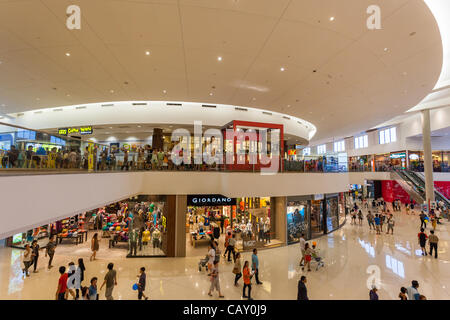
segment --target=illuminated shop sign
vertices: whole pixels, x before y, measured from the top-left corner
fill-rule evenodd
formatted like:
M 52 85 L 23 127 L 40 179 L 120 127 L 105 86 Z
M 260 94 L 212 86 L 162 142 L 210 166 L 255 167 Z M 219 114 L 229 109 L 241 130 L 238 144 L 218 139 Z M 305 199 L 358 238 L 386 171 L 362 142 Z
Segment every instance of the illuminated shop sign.
M 292 150 L 288 150 L 288 154 L 289 156 L 294 155 L 296 155 L 296 150 L 294 149 Z
M 86 126 L 82 127 L 78 127 L 66 128 L 62 128 L 58 129 L 58 133 L 59 135 L 63 135 L 65 136 L 69 134 L 79 134 L 84 135 L 91 134 L 93 133 L 93 129 L 92 126 Z
M 68 132 L 68 128 L 60 128 L 62 129 L 58 129 L 58 134 L 61 135 L 67 136 Z
M 406 158 L 406 153 L 404 152 L 400 153 L 392 153 L 390 156 L 391 160 L 392 159 Z
M 190 206 L 213 206 L 228 205 L 226 206 L 232 205 L 236 205 L 236 198 L 229 198 L 222 195 L 215 194 L 213 195 L 188 195 L 187 198 L 187 205 Z
M 419 155 L 415 154 L 410 154 L 409 157 L 410 160 L 419 160 Z

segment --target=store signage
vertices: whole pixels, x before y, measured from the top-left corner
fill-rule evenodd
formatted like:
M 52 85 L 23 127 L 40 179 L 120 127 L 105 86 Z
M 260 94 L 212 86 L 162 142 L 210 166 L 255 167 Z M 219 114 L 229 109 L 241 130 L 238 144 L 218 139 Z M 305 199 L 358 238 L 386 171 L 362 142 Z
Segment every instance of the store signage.
M 404 152 L 400 153 L 394 153 L 390 154 L 390 158 L 393 159 L 406 158 L 406 153 Z
M 93 133 L 93 129 L 92 126 L 86 126 L 82 127 L 78 127 L 66 128 L 62 128 L 58 129 L 58 134 L 61 135 L 67 136 L 69 134 L 78 134 L 78 133 L 82 135 L 92 134 Z
M 323 200 L 324 198 L 324 194 L 315 194 L 314 196 L 314 200 Z
M 288 150 L 288 154 L 289 156 L 294 155 L 296 155 L 296 150 L 294 149 L 290 150 Z
M 222 195 L 215 194 L 213 195 L 188 195 L 187 198 L 187 205 L 190 206 L 207 206 L 236 205 L 236 198 L 229 198 Z
M 410 160 L 419 160 L 419 155 L 415 154 L 410 154 L 409 157 Z

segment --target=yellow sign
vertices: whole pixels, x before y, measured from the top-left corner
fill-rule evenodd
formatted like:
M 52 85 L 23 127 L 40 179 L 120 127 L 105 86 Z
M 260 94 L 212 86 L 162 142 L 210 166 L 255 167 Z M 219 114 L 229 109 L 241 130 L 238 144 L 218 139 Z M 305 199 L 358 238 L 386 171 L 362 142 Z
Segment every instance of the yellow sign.
M 61 135 L 67 135 L 67 133 L 68 129 L 66 128 L 62 128 L 58 130 L 58 134 Z
M 92 134 L 93 130 L 92 131 L 92 126 L 87 126 L 85 127 L 80 127 L 80 134 L 83 135 L 88 134 Z
M 162 225 L 164 228 L 165 230 L 166 226 L 166 217 L 164 216 L 162 216 Z
M 68 128 L 68 134 L 77 133 L 79 133 L 79 129 L 77 128 Z
M 93 156 L 94 150 L 94 144 L 89 142 L 88 145 L 88 153 L 89 151 L 88 160 L 88 171 L 93 171 L 94 169 L 94 154 Z

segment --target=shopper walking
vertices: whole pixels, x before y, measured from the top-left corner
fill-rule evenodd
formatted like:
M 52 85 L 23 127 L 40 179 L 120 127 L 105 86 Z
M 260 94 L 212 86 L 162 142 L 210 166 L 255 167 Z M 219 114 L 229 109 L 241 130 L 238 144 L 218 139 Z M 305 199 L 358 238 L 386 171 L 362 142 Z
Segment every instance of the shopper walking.
M 407 295 L 407 289 L 405 287 L 401 287 L 399 295 L 400 300 L 408 300 Z
M 310 249 L 308 242 L 307 244 L 306 242 L 305 247 L 305 266 L 302 267 L 302 270 L 303 272 L 306 265 L 308 267 L 307 271 L 311 271 L 310 266 L 311 259 L 312 253 L 311 247 Z
M 98 252 L 99 248 L 99 246 L 98 233 L 95 233 L 91 241 L 91 247 L 92 255 L 90 257 L 90 261 L 95 260 L 96 260 L 96 253 Z
M 356 211 L 354 208 L 351 213 L 351 225 L 356 225 Z
M 68 293 L 72 296 L 74 300 L 77 300 L 77 298 L 74 290 L 76 289 L 76 277 L 77 279 L 76 271 L 76 267 L 74 262 L 70 262 L 68 265 L 69 267 L 67 274 L 68 273 L 67 289 Z
M 31 246 L 32 252 L 33 269 L 33 273 L 37 273 L 37 267 L 39 256 L 39 252 L 40 248 L 38 244 L 37 245 L 37 240 L 33 240 L 32 243 L 32 248 Z
M 418 241 L 422 251 L 422 255 L 427 255 L 426 248 L 426 242 L 428 238 L 428 236 L 424 233 L 424 229 L 422 228 L 421 227 L 420 232 L 418 235 Z
M 358 214 L 359 225 L 362 225 L 363 217 L 362 211 L 360 210 L 359 209 Z
M 82 287 L 82 283 L 84 280 L 84 276 L 86 268 L 85 267 L 84 262 L 82 258 L 79 258 L 78 261 L 78 266 L 76 270 L 75 286 L 76 290 L 76 299 L 80 298 L 79 297 L 79 294 Z
M 54 240 L 54 237 L 51 237 L 46 247 L 45 256 L 46 257 L 48 256 L 49 258 L 48 267 L 49 271 L 53 266 L 52 263 L 55 252 L 56 244 Z
M 241 266 L 241 256 L 239 252 L 238 252 L 235 257 L 235 262 L 234 267 L 232 271 L 235 275 L 235 279 L 234 284 L 236 286 L 238 286 L 238 280 L 242 277 Z
M 306 276 L 301 276 L 301 277 L 298 283 L 298 287 L 297 300 L 309 300 L 308 296 L 307 295 L 307 291 L 306 284 L 307 280 Z
M 248 300 L 253 300 L 251 297 L 251 279 L 253 275 L 253 274 L 250 273 L 249 264 L 248 260 L 244 262 L 243 273 L 243 279 L 244 283 L 243 290 L 243 298 L 248 298 Z M 245 294 L 245 289 L 248 288 L 248 295 Z
M 144 293 L 146 286 L 146 278 L 145 267 L 141 267 L 140 269 L 140 273 L 138 276 L 139 280 L 138 281 L 138 299 L 141 300 L 143 296 L 145 300 L 148 300 L 148 298 Z
M 370 230 L 375 230 L 374 217 L 371 212 L 372 211 L 368 211 L 368 213 L 366 217 L 367 219 Z
M 373 286 L 369 293 L 369 296 L 370 300 L 379 300 L 378 294 L 377 293 L 378 289 L 374 286 Z
M 253 249 L 252 260 L 252 271 L 253 271 L 255 275 L 256 283 L 258 285 L 262 284 L 261 280 L 260 282 L 259 279 L 259 259 L 257 255 L 257 248 Z
M 412 282 L 412 286 L 407 288 L 408 301 L 409 300 L 420 300 L 420 293 L 418 292 L 419 284 L 417 280 L 413 280 Z
M 391 234 L 393 234 L 394 227 L 395 223 L 395 218 L 394 220 L 393 214 L 390 214 L 390 215 L 387 221 L 387 230 L 386 234 L 389 234 L 390 229 L 391 230 Z
M 300 266 L 303 266 L 305 261 L 305 247 L 306 241 L 304 237 L 304 233 L 302 233 L 299 240 L 301 252 L 302 258 L 300 261 Z
M 434 234 L 434 230 L 431 230 L 428 238 L 429 240 L 430 251 L 429 252 L 430 256 L 434 255 L 433 254 L 433 249 L 435 253 L 435 259 L 437 259 L 438 253 L 438 247 L 439 237 Z
M 58 281 L 58 284 L 55 297 L 57 301 L 58 300 L 66 300 L 67 288 L 68 275 L 69 274 L 65 273 L 66 269 L 63 265 L 59 269 L 60 277 Z
M 32 251 L 29 244 L 28 243 L 25 245 L 25 249 L 23 255 L 23 260 L 24 268 L 22 269 L 26 276 L 29 277 L 29 272 L 28 270 L 32 263 Z
M 236 243 L 235 234 L 233 233 L 231 237 L 228 241 L 228 256 L 227 261 L 231 261 L 230 256 L 233 255 L 233 261 L 235 261 L 236 257 L 235 247 Z
M 212 291 L 217 290 L 219 294 L 219 298 L 224 298 L 224 297 L 221 292 L 220 287 L 219 270 L 218 265 L 219 265 L 218 261 L 214 261 L 214 265 L 211 274 L 211 280 L 210 278 L 211 283 L 210 288 L 208 294 L 210 296 L 212 296 Z
M 106 284 L 106 287 L 105 296 L 107 300 L 114 300 L 113 296 L 112 295 L 114 287 L 117 283 L 116 270 L 112 269 L 114 268 L 114 264 L 113 263 L 109 263 L 107 267 L 108 271 L 105 276 L 104 278 L 104 282 L 102 284 L 100 288 L 100 291 Z
M 215 259 L 216 252 L 215 250 L 215 246 L 213 241 L 211 241 L 210 246 L 210 248 L 208 252 L 209 259 L 208 262 L 208 272 L 209 270 L 208 276 L 211 276 L 211 271 L 213 267 Z
M 376 234 L 381 234 L 380 229 L 380 218 L 378 214 L 375 214 L 374 223 L 375 221 L 376 230 Z
M 419 216 L 421 223 L 421 228 L 426 229 L 426 225 L 425 218 L 427 217 L 425 213 L 423 212 L 425 211 L 421 211 L 421 214 Z
M 93 277 L 90 282 L 89 293 L 89 300 L 98 300 L 97 287 L 97 283 L 98 279 L 97 277 Z

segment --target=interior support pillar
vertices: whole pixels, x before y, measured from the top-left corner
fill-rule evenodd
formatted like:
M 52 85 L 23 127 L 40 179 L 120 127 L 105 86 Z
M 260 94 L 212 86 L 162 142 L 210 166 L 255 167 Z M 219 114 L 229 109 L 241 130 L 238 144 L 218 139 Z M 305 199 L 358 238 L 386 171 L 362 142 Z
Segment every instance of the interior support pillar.
M 421 111 L 422 119 L 422 131 L 423 139 L 424 161 L 425 188 L 426 190 L 426 201 L 428 205 L 428 213 L 430 210 L 430 202 L 435 201 L 434 188 L 433 173 L 432 154 L 431 139 L 430 116 L 430 110 L 426 109 Z
M 186 224 L 187 202 L 187 195 L 176 195 L 176 212 L 175 235 L 175 241 L 176 245 L 175 254 L 176 257 L 186 257 Z

